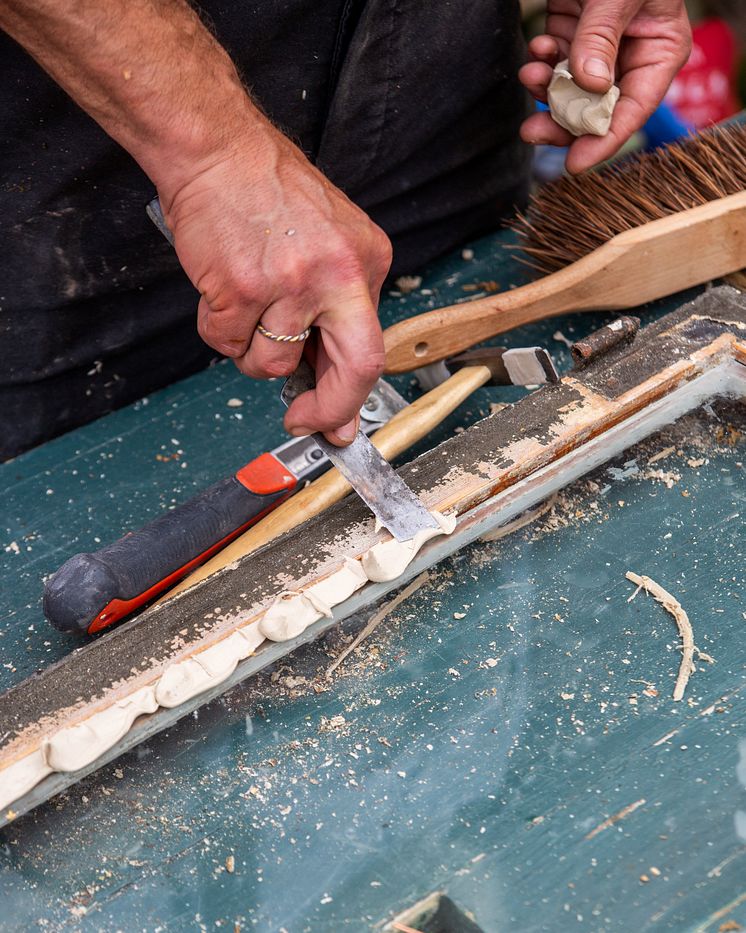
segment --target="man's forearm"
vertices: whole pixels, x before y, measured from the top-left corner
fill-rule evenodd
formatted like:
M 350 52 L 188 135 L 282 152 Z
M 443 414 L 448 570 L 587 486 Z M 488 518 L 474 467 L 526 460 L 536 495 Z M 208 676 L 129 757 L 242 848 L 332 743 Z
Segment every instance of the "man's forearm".
M 86 111 L 137 160 L 155 184 L 169 192 L 183 174 L 193 175 L 196 167 L 207 166 L 239 138 L 260 148 L 270 126 L 251 102 L 230 59 L 185 0 L 0 0 L 0 26 L 16 39 L 67 92 Z
M 334 444 L 349 444 L 357 433 L 360 407 L 384 366 L 384 347 L 376 310 L 381 287 L 392 261 L 388 236 L 339 190 L 253 105 L 226 53 L 184 0 L 0 0 L 0 22 L 102 127 L 134 156 L 158 188 L 181 265 L 200 295 L 196 328 L 208 345 L 233 358 L 243 373 L 262 378 L 288 375 L 296 369 L 303 351 L 303 342 L 273 341 L 256 329 L 260 321 L 273 334 L 299 335 L 314 325 L 316 388 L 297 398 L 284 416 L 288 431 L 305 435 L 321 429 Z

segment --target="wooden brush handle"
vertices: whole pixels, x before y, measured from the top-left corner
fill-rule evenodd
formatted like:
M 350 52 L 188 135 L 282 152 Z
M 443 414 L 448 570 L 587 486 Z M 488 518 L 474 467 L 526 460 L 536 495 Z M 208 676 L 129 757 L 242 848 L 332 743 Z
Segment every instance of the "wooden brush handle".
M 351 486 L 336 469 L 332 468 L 275 509 L 166 594 L 162 601 L 194 585 L 219 570 L 325 510 L 350 492 Z M 371 441 L 389 461 L 420 440 L 439 424 L 478 388 L 486 384 L 492 376 L 490 370 L 483 366 L 464 367 L 442 384 L 424 395 L 395 415 L 371 437 Z
M 601 247 L 566 268 L 520 288 L 500 294 L 431 311 L 393 325 L 384 332 L 387 373 L 406 372 L 444 358 L 497 335 L 526 324 L 570 311 L 613 310 L 634 307 L 746 267 L 746 191 L 648 223 L 618 235 Z

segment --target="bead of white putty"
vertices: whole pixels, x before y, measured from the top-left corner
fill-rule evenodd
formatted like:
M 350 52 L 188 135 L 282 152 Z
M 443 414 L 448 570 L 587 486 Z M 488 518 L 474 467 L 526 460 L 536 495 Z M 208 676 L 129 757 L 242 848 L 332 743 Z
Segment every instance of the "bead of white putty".
M 548 102 L 552 119 L 575 136 L 590 135 L 605 136 L 609 130 L 614 109 L 620 95 L 620 89 L 614 85 L 604 94 L 587 91 L 576 84 L 569 70 L 569 60 L 564 60 L 556 66 L 548 88 Z

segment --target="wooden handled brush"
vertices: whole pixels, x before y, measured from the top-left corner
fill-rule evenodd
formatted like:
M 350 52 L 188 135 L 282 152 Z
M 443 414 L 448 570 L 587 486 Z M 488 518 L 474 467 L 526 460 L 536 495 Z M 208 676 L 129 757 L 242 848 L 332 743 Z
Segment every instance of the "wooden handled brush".
M 746 264 L 746 126 L 734 125 L 711 129 L 684 141 L 581 176 L 567 176 L 543 188 L 532 199 L 527 216 L 520 216 L 512 225 L 531 264 L 546 276 L 512 291 L 431 311 L 400 322 L 384 331 L 387 373 L 406 372 L 441 359 L 521 325 L 570 311 L 626 309 L 742 269 Z

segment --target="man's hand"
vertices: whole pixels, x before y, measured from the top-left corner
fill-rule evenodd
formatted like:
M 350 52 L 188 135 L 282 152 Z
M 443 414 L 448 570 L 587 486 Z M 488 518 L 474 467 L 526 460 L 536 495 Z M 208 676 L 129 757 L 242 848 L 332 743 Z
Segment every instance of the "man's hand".
M 202 296 L 198 312 L 198 329 L 209 345 L 235 359 L 242 372 L 261 378 L 290 374 L 298 364 L 302 345 L 275 342 L 255 332 L 258 320 L 273 334 L 297 334 L 313 323 L 317 330 L 308 349 L 314 359 L 318 388 L 298 398 L 286 412 L 285 425 L 294 434 L 323 430 L 331 442 L 345 445 L 354 439 L 360 408 L 384 365 L 384 347 L 376 313 L 380 289 L 391 262 L 391 247 L 384 233 L 308 162 L 301 152 L 266 119 L 247 94 L 230 59 L 185 0 L 0 0 L 0 23 L 104 129 L 134 157 L 155 184 L 184 269 Z
M 265 122 L 255 123 L 248 139 L 237 139 L 206 168 L 198 168 L 188 181 L 161 189 L 161 199 L 182 266 L 199 292 L 198 329 L 205 342 L 233 359 L 241 371 L 255 378 L 286 376 L 295 371 L 304 348 L 302 343 L 274 342 L 254 329 L 259 321 L 274 334 L 295 335 L 315 325 L 309 349 L 316 369 L 317 388 L 294 401 L 284 418 L 287 430 L 296 435 L 322 430 L 331 442 L 344 445 L 353 440 L 359 424 L 358 412 L 384 365 L 384 347 L 376 310 L 381 286 L 391 263 L 391 246 L 385 234 L 317 170 L 281 133 Z
M 536 99 L 546 102 L 546 91 L 555 65 L 564 58 L 569 58 L 571 72 L 576 83 L 587 90 L 602 93 L 608 90 L 616 77 L 621 93 L 606 137 L 583 136 L 577 139 L 555 123 L 547 112 L 533 114 L 523 123 L 521 137 L 528 142 L 570 147 L 566 162 L 568 172 L 577 173 L 612 156 L 647 120 L 662 100 L 674 76 L 687 60 L 691 47 L 691 33 L 683 0 L 548 0 L 546 34 L 534 38 L 529 45 L 530 62 L 520 70 L 520 80 Z

